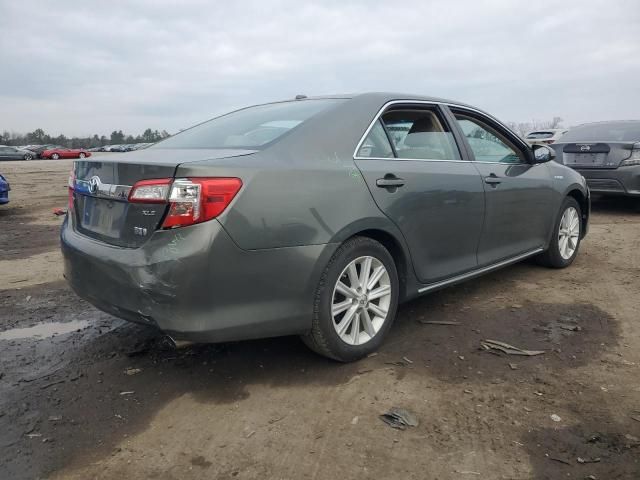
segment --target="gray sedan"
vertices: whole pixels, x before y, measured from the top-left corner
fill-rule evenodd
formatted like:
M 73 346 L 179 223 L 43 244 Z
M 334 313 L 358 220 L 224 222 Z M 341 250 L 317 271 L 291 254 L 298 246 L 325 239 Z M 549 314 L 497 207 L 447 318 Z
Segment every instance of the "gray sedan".
M 10 146 L 0 146 L 0 160 L 32 160 L 37 157 L 34 152 Z
M 297 334 L 316 352 L 341 361 L 357 360 L 378 348 L 393 323 L 399 303 L 534 256 L 546 266 L 561 268 L 572 264 L 587 229 L 590 207 L 589 191 L 581 174 L 550 160 L 555 156 L 548 146 L 531 147 L 495 118 L 473 107 L 456 102 L 420 96 L 378 93 L 361 95 L 308 98 L 248 107 L 198 125 L 143 150 L 107 158 L 77 160 L 69 184 L 69 211 L 61 232 L 66 278 L 77 293 L 102 310 L 127 320 L 157 327 L 177 340 L 212 342 Z
M 575 169 L 586 178 L 590 190 L 595 193 L 640 197 L 640 121 L 609 121 L 584 124 L 573 128 L 553 145 L 561 162 L 570 167 Z

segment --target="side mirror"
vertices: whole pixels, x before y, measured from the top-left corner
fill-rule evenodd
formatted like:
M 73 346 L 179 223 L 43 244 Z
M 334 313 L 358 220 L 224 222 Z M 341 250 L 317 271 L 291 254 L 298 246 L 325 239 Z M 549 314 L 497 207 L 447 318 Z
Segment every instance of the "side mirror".
M 532 147 L 534 155 L 534 163 L 538 164 L 539 163 L 545 163 L 555 159 L 556 155 L 555 150 L 550 147 L 546 145 L 537 144 Z

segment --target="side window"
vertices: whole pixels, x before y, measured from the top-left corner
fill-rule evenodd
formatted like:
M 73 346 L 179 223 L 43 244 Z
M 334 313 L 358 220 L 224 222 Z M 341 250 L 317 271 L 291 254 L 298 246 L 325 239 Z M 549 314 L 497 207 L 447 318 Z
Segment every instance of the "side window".
M 396 150 L 398 158 L 413 159 L 461 160 L 460 154 L 453 136 L 445 122 L 441 121 L 436 112 L 428 109 L 406 108 L 389 110 L 383 114 L 382 118 Z
M 393 151 L 386 133 L 379 119 L 374 125 L 365 139 L 357 153 L 357 157 L 390 158 L 394 157 Z
M 472 117 L 463 114 L 455 113 L 455 117 L 475 156 L 475 160 L 479 162 L 516 164 L 521 163 L 526 163 L 526 158 L 523 152 L 509 141 L 506 137 L 490 126 Z

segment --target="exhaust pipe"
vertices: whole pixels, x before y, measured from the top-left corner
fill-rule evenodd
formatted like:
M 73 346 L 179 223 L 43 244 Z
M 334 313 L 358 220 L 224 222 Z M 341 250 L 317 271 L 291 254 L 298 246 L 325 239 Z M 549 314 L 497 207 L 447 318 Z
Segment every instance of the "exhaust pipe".
M 166 333 L 162 338 L 161 343 L 162 346 L 168 349 L 174 349 L 172 350 L 182 349 L 194 345 L 194 342 L 183 340 L 176 340 Z

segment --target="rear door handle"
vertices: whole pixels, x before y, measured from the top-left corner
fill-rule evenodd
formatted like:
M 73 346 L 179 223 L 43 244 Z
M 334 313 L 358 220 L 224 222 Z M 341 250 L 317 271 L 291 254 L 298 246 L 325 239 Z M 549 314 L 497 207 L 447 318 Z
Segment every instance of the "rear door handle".
M 405 184 L 405 180 L 397 177 L 388 175 L 383 178 L 377 179 L 375 184 L 379 187 L 384 188 L 395 188 L 403 186 Z
M 498 177 L 494 174 L 493 173 L 486 177 L 484 179 L 485 183 L 486 183 L 495 187 L 499 184 L 502 183 L 502 179 Z

